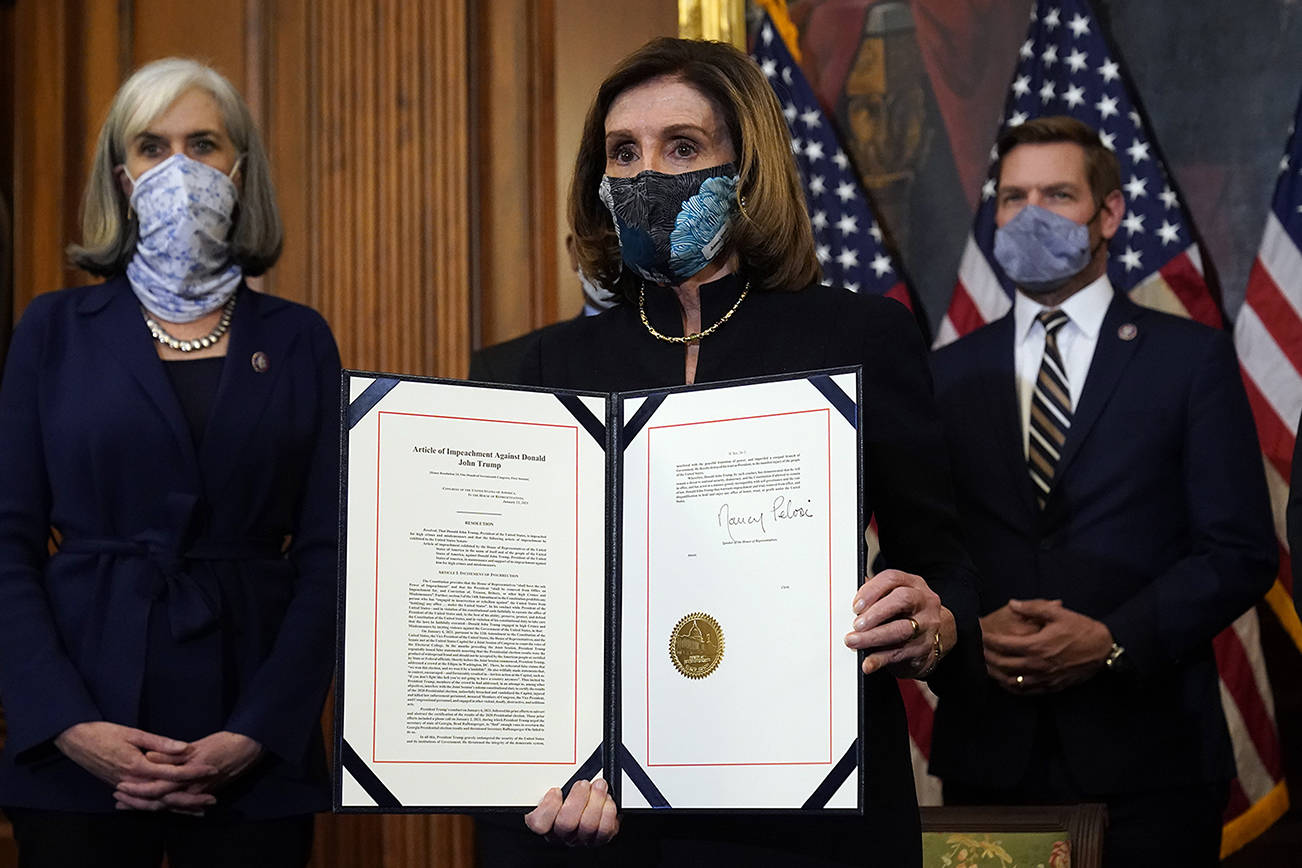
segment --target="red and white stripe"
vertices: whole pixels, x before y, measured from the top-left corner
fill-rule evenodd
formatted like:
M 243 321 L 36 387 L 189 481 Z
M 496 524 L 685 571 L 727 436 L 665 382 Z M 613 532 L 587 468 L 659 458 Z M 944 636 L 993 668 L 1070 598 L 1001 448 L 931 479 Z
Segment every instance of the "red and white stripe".
M 1268 215 L 1260 251 L 1251 272 L 1244 304 L 1235 325 L 1234 334 L 1244 380 L 1249 390 L 1267 464 L 1287 485 L 1298 419 L 1302 411 L 1302 255 L 1272 210 Z
M 958 280 L 948 309 L 937 331 L 934 347 L 939 348 L 976 329 L 1003 316 L 1012 306 L 1010 298 L 974 237 L 970 233 L 960 261 Z
M 1234 334 L 1240 367 L 1260 439 L 1281 557 L 1280 577 L 1266 599 L 1298 647 L 1302 650 L 1302 628 L 1292 603 L 1291 554 L 1286 536 L 1285 518 L 1297 426 L 1302 410 L 1302 253 L 1273 210 L 1269 212 L 1259 253 L 1251 271 L 1244 304 L 1235 323 Z

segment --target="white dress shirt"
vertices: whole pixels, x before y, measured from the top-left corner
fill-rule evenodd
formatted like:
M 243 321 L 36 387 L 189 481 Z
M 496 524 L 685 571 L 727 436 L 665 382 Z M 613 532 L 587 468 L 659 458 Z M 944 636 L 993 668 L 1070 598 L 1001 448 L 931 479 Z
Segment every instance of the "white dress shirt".
M 1068 383 L 1073 412 L 1078 406 L 1104 317 L 1113 297 L 1114 290 L 1106 274 L 1075 293 L 1057 307 L 1069 316 L 1069 321 L 1057 331 L 1057 346 L 1063 362 Z M 1042 311 L 1053 309 L 1044 306 L 1019 291 L 1014 299 L 1014 357 L 1024 454 L 1026 454 L 1031 400 L 1041 365 L 1045 344 L 1045 330 L 1036 318 Z

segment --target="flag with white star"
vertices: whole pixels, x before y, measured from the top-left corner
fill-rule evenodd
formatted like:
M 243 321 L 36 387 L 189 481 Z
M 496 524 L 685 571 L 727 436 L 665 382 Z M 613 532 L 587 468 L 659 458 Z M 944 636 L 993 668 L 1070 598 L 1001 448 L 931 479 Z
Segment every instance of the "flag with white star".
M 1087 0 L 1036 0 L 1005 106 L 1003 130 L 1040 116 L 1069 115 L 1098 130 L 1101 139 L 1119 158 L 1126 211 L 1124 222 L 1110 243 L 1108 272 L 1113 285 L 1139 303 L 1218 326 L 1222 324 L 1219 305 L 1205 281 L 1199 248 L 1193 237 L 1188 212 L 1173 186 L 1138 109 L 1134 92 L 1108 46 Z M 973 228 L 960 263 L 959 281 L 935 342 L 939 346 L 1003 315 L 1011 306 L 1013 287 L 995 263 L 993 252 L 996 180 L 992 175 L 985 183 Z
M 1235 322 L 1234 335 L 1242 373 L 1255 418 L 1277 522 L 1282 554 L 1279 581 L 1266 598 L 1296 643 L 1302 649 L 1302 627 L 1292 603 L 1292 581 L 1285 518 L 1299 418 L 1302 413 L 1302 103 L 1300 99 L 1280 165 L 1277 184 L 1258 253 L 1248 279 L 1244 303 Z
M 843 286 L 854 291 L 885 295 L 900 301 L 920 316 L 921 308 L 914 300 L 896 257 L 885 248 L 882 232 L 855 169 L 840 145 L 831 119 L 822 110 L 811 87 L 773 21 L 770 10 L 785 17 L 785 5 L 765 3 L 751 55 L 760 66 L 782 106 L 791 137 L 792 152 L 802 180 L 824 283 Z M 934 696 L 929 701 L 920 682 L 901 681 L 901 691 L 908 706 L 911 747 L 919 779 L 919 796 L 924 803 L 939 804 L 939 781 L 926 775 L 926 761 Z M 875 524 L 869 530 L 870 549 L 876 549 Z M 919 325 L 926 333 L 926 324 L 920 318 Z M 786 19 L 788 33 L 795 30 Z
M 880 226 L 874 216 L 854 167 L 839 144 L 833 124 L 820 108 L 814 92 L 768 14 L 764 10 L 752 53 L 779 100 L 791 135 L 791 148 L 802 180 L 824 283 L 842 286 L 853 291 L 890 296 L 916 310 L 896 259 L 886 250 Z

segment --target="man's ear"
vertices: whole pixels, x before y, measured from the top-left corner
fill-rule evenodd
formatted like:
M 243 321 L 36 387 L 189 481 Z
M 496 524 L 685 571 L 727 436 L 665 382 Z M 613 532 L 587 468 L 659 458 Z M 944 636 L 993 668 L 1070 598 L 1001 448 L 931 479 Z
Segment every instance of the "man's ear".
M 1106 196 L 1101 204 L 1099 215 L 1101 236 L 1105 239 L 1111 239 L 1116 233 L 1120 227 L 1125 213 L 1125 199 L 1120 190 L 1113 190 Z

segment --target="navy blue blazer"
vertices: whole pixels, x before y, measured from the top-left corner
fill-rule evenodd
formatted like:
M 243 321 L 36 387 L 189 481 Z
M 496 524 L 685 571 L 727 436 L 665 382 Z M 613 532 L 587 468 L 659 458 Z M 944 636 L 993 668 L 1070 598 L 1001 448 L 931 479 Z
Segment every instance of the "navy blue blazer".
M 260 741 L 267 753 L 249 773 L 218 794 L 219 804 L 240 816 L 267 817 L 321 810 L 329 805 L 318 720 L 332 670 L 337 531 L 339 357 L 327 324 L 308 307 L 240 288 L 216 400 L 198 450 L 126 279 L 45 294 L 33 300 L 14 333 L 0 392 L 0 674 L 9 735 L 0 762 L 0 805 L 79 811 L 112 811 L 111 789 L 62 755 L 51 740 L 73 723 L 102 720 L 137 726 L 148 672 L 175 664 L 159 655 L 181 651 L 195 667 L 183 696 L 167 703 L 175 731 L 160 734 L 190 740 L 226 728 Z M 167 644 L 151 640 L 158 623 L 172 634 Z M 50 555 L 51 528 L 60 547 Z M 258 351 L 268 364 L 254 366 Z
M 981 576 L 978 586 L 983 615 L 1016 598 L 1052 598 L 1107 625 L 1132 669 L 1127 673 L 1104 670 L 1080 685 L 1040 698 L 1012 696 L 987 679 L 979 696 L 942 698 L 935 723 L 931 770 L 942 777 L 995 788 L 1015 785 L 1024 775 L 1036 725 L 1054 725 L 1077 783 L 1090 792 L 1113 793 L 1230 779 L 1234 771 L 1211 639 L 1262 596 L 1274 577 L 1277 555 L 1259 446 L 1229 335 L 1187 320 L 1143 308 L 1118 293 L 1108 309 L 1045 509 L 1038 511 L 1026 467 L 1014 376 L 1012 314 L 933 354 L 937 399 L 946 429 L 965 541 Z

